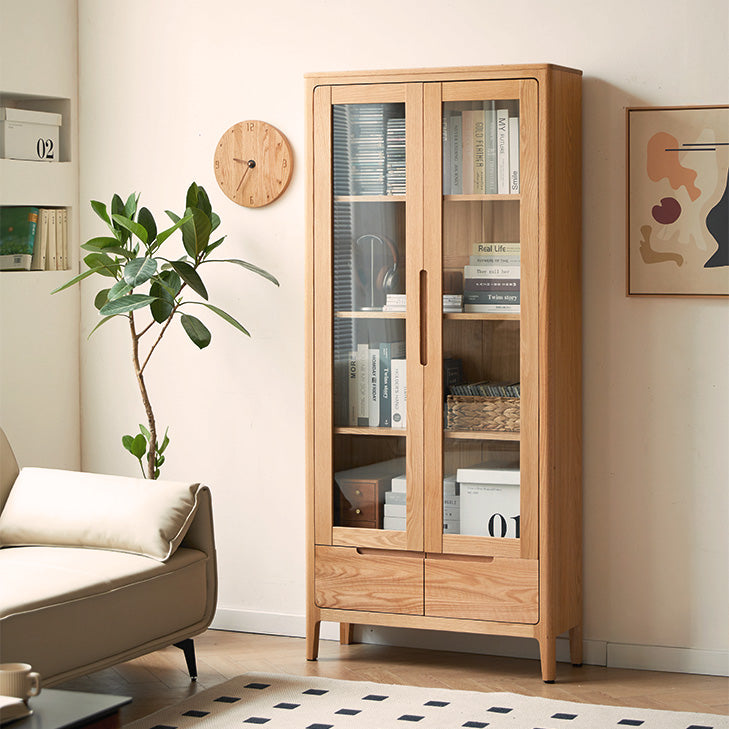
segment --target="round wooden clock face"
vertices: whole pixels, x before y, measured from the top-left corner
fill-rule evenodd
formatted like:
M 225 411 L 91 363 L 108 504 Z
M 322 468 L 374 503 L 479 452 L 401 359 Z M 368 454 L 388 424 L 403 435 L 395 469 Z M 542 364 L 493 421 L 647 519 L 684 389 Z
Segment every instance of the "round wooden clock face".
M 217 145 L 214 157 L 214 169 L 217 182 L 228 198 L 240 205 L 253 208 L 265 206 L 275 201 L 286 189 L 291 179 L 293 164 L 291 148 L 287 139 L 278 129 L 262 121 L 250 120 L 236 123 L 225 132 Z

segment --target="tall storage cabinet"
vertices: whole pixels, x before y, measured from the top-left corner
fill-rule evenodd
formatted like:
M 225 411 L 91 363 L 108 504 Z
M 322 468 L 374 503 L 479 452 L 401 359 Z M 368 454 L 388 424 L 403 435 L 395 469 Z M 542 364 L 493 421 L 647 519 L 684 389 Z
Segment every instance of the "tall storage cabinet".
M 350 642 L 354 623 L 537 638 L 544 681 L 555 680 L 555 637 L 569 630 L 572 662 L 581 664 L 581 332 L 580 247 L 581 225 L 581 72 L 549 65 L 468 68 L 308 75 L 309 131 L 309 211 L 307 401 L 307 511 L 308 533 L 307 658 L 316 659 L 321 620 L 340 622 L 342 643 Z

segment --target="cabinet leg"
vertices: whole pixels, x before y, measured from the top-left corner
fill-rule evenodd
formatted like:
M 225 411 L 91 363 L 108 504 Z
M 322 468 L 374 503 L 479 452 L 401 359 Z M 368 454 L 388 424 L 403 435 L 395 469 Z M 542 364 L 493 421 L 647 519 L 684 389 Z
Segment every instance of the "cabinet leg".
M 569 629 L 569 634 L 570 656 L 573 666 L 582 666 L 583 662 L 583 632 L 582 625 L 580 624 Z
M 306 634 L 306 659 L 310 661 L 314 661 L 318 659 L 319 640 L 321 620 L 313 620 L 308 622 Z
M 539 639 L 542 678 L 545 683 L 554 683 L 556 676 L 556 637 L 550 636 L 546 636 Z
M 340 623 L 340 645 L 349 645 L 353 643 L 353 635 L 354 625 L 350 623 Z

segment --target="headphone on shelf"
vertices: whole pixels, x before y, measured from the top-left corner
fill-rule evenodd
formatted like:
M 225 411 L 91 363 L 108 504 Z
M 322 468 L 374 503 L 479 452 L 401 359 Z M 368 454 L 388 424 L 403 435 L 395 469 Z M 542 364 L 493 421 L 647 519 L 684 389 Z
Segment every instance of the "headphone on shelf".
M 379 298 L 384 305 L 388 293 L 402 293 L 402 278 L 399 266 L 399 258 L 396 246 L 386 237 L 368 233 L 360 236 L 354 241 L 357 280 L 361 289 L 368 299 L 367 304 L 372 307 L 376 306 Z M 388 253 L 393 262 L 383 264 L 384 253 Z

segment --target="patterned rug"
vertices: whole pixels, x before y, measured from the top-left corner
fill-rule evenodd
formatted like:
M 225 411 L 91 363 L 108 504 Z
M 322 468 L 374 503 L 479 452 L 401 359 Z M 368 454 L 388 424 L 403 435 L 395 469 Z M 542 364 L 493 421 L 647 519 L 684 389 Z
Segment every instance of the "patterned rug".
M 201 692 L 177 705 L 127 725 L 125 729 L 242 729 L 259 725 L 271 729 L 425 729 L 605 729 L 633 727 L 644 729 L 729 729 L 729 717 L 721 716 L 594 705 L 531 697 L 510 693 L 488 693 L 424 688 L 286 675 L 248 673 Z

